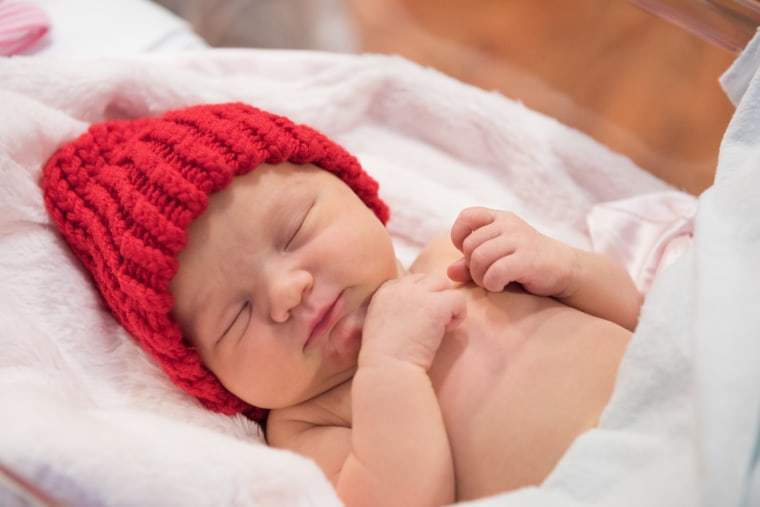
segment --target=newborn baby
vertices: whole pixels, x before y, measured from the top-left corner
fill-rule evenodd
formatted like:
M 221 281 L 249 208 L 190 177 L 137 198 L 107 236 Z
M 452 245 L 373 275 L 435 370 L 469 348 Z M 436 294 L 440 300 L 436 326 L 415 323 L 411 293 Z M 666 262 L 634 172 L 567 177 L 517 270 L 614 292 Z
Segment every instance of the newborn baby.
M 377 194 L 377 185 L 343 149 L 314 130 L 244 104 L 192 106 L 154 118 L 102 123 L 57 152 L 45 167 L 43 186 L 49 211 L 73 249 L 90 272 L 114 315 L 177 383 L 211 409 L 231 414 L 241 412 L 265 424 L 268 443 L 314 458 L 347 505 L 439 505 L 541 483 L 577 435 L 594 427 L 613 390 L 618 365 L 638 316 L 640 297 L 627 273 L 610 258 L 572 248 L 541 234 L 512 213 L 481 208 L 463 210 L 447 235 L 429 245 L 407 270 L 397 261 L 387 228 L 388 210 Z

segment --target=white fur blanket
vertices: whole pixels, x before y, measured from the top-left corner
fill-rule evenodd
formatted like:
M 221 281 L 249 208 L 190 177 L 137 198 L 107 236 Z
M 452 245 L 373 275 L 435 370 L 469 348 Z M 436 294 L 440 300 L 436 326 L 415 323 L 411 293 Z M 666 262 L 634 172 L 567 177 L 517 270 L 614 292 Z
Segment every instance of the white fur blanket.
M 0 462 L 59 497 L 79 506 L 176 505 L 340 505 L 332 490 L 313 462 L 264 446 L 256 425 L 242 418 L 213 415 L 170 384 L 105 311 L 88 278 L 62 242 L 44 210 L 38 182 L 41 166 L 55 148 L 84 131 L 88 123 L 114 118 L 141 116 L 195 103 L 243 100 L 318 128 L 350 149 L 377 179 L 393 213 L 389 226 L 403 261 L 408 262 L 422 243 L 447 229 L 461 207 L 476 204 L 513 209 L 545 231 L 584 248 L 592 245 L 586 221 L 595 204 L 673 189 L 583 135 L 499 95 L 472 88 L 398 58 L 255 50 L 210 50 L 191 53 L 79 59 L 16 58 L 0 61 L 0 402 Z M 750 190 L 760 185 L 737 153 L 731 168 L 722 167 L 724 182 L 703 196 L 694 249 L 656 281 L 620 374 L 618 389 L 598 429 L 583 435 L 541 488 L 530 488 L 492 499 L 502 505 L 568 505 L 602 503 L 649 505 L 695 505 L 700 498 L 723 500 L 747 475 L 749 425 L 757 423 L 758 347 L 756 300 L 758 275 L 758 206 Z M 14 506 L 14 495 L 0 484 L 0 504 Z M 723 456 L 732 459 L 725 469 L 716 466 Z M 634 502 L 637 494 L 652 502 Z

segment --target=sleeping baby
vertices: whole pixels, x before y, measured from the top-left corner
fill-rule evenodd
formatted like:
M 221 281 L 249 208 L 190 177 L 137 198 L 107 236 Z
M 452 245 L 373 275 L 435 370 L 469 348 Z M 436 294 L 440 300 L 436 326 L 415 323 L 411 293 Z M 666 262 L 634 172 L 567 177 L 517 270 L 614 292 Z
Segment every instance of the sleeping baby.
M 573 248 L 543 235 L 509 212 L 480 208 L 462 210 L 448 234 L 431 243 L 407 269 L 398 262 L 385 224 L 390 216 L 376 183 L 344 149 L 313 129 L 241 103 L 191 106 L 156 117 L 100 123 L 57 151 L 44 167 L 43 188 L 47 208 L 66 240 L 89 272 L 114 316 L 177 384 L 211 410 L 248 416 L 264 425 L 269 445 L 309 456 L 320 466 L 346 505 L 440 505 L 542 483 L 577 436 L 595 426 L 613 391 L 618 366 L 639 316 L 640 296 L 628 274 L 613 259 Z

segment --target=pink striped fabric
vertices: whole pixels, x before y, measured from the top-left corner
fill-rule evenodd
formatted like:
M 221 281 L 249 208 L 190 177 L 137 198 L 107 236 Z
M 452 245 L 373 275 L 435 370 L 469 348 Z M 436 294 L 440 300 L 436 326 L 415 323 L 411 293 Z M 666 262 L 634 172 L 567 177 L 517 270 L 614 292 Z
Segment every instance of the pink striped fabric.
M 27 3 L 12 1 L 0 0 L 0 56 L 9 56 L 23 52 L 34 44 L 46 34 L 50 27 L 49 18 L 41 8 Z

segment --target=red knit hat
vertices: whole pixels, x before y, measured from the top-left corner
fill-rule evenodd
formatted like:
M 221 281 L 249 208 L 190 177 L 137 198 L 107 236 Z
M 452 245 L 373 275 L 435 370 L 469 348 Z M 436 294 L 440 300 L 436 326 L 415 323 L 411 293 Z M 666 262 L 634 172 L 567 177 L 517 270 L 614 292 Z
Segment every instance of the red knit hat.
M 390 213 L 379 197 L 377 183 L 364 172 L 355 158 L 329 139 L 312 129 L 242 103 L 191 106 L 154 118 L 114 121 L 93 125 L 81 137 L 59 149 L 48 161 L 43 172 L 43 191 L 47 209 L 75 254 L 87 268 L 114 316 L 151 356 L 157 360 L 174 383 L 197 398 L 209 409 L 227 414 L 244 413 L 258 422 L 266 418 L 266 411 L 247 404 L 224 388 L 216 376 L 203 366 L 197 352 L 186 342 L 177 323 L 170 316 L 174 301 L 167 286 L 178 270 L 177 254 L 188 244 L 187 225 L 207 209 L 209 195 L 226 187 L 235 176 L 247 173 L 263 163 L 312 163 L 339 176 L 385 224 Z

